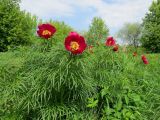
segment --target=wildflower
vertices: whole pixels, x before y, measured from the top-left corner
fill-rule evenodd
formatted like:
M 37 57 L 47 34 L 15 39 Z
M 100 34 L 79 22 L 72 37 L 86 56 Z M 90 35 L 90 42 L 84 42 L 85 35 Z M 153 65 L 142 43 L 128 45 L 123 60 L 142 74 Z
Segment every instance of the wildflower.
M 116 51 L 114 52 L 118 51 L 119 47 L 118 45 L 114 45 L 113 47 L 113 51 Z
M 53 36 L 53 35 L 56 31 L 56 28 L 50 24 L 40 24 L 38 27 L 37 33 L 39 36 L 40 37 L 41 37 L 45 39 L 47 39 Z
M 149 63 L 145 55 L 141 55 L 143 56 L 141 58 L 144 64 L 149 64 Z
M 115 39 L 114 38 L 110 36 L 110 37 L 107 38 L 106 42 L 106 46 L 114 46 L 115 44 Z
M 70 32 L 70 33 L 65 39 L 65 44 L 64 42 L 66 50 L 70 51 L 72 54 L 82 54 L 85 49 L 86 49 L 87 45 L 83 36 L 80 36 L 78 33 L 74 32 Z

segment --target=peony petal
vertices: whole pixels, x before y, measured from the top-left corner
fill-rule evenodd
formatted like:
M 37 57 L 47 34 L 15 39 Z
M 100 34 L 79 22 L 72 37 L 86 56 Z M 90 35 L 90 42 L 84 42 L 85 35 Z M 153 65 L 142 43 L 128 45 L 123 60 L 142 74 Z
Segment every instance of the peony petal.
M 56 31 L 56 28 L 50 24 L 46 23 L 48 24 L 42 24 L 38 25 L 38 28 L 37 33 L 39 36 L 40 37 L 47 39 L 53 36 L 53 35 Z M 44 34 L 42 34 L 44 30 L 48 30 L 48 31 L 52 33 L 50 34 L 42 35 Z
M 83 53 L 83 52 L 86 48 L 87 47 L 84 37 L 79 35 L 78 33 L 74 32 L 70 32 L 68 36 L 66 38 L 64 43 L 65 45 L 66 50 L 70 51 L 71 52 L 73 53 L 71 54 L 79 54 Z M 71 46 L 70 45 L 72 41 L 73 43 L 73 41 L 77 42 L 79 44 L 79 48 L 78 49 L 73 51 L 72 49 L 71 51 Z

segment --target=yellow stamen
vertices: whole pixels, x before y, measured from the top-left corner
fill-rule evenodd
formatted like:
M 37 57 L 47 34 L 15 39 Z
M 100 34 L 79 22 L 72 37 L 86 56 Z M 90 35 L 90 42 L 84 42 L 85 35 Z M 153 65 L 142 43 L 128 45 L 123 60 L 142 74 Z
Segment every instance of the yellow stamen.
M 79 44 L 76 42 L 71 42 L 70 47 L 71 45 L 71 50 L 74 51 L 79 49 Z
M 51 35 L 51 32 L 47 30 L 44 30 L 42 33 L 42 35 Z

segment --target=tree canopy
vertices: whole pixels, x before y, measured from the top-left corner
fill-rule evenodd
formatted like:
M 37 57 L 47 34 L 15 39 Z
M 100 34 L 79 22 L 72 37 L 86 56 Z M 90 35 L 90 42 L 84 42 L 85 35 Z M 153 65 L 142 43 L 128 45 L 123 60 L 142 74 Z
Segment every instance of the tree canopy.
M 0 0 L 0 36 L 0 52 L 5 51 L 6 51 L 11 47 L 19 45 L 22 45 L 30 43 L 31 37 L 34 34 L 33 29 L 36 25 L 36 17 L 32 17 L 30 14 L 20 10 L 19 3 L 21 1 L 17 0 Z
M 149 50 L 153 52 L 160 52 L 160 0 L 156 0 L 158 1 L 153 1 L 153 2 L 149 9 L 149 12 L 148 12 L 143 20 L 143 28 L 141 40 L 143 47 L 144 47 Z
M 123 41 L 128 43 L 130 45 L 134 45 L 132 46 L 136 47 L 140 44 L 139 40 L 140 41 L 139 37 L 140 38 L 141 29 L 141 25 L 138 23 L 125 23 L 127 24 L 123 24 L 125 25 L 118 31 L 117 36 L 123 40 Z
M 87 41 L 88 44 L 91 45 L 96 45 L 94 44 L 101 42 L 99 41 L 104 41 L 109 34 L 109 30 L 103 19 L 99 17 L 94 17 L 90 26 L 89 25 L 89 29 L 86 35 Z

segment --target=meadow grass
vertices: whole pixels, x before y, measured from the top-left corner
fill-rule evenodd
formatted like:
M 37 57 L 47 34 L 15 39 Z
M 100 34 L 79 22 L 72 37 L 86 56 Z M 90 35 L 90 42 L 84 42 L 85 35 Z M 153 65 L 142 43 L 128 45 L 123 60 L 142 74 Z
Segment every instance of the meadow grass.
M 132 52 L 122 52 L 122 49 L 118 52 L 114 52 L 109 48 L 102 46 L 93 49 L 93 53 L 90 53 L 87 49 L 84 54 L 78 56 L 74 56 L 70 54 L 62 48 L 56 47 L 47 52 L 41 52 L 32 48 L 21 48 L 21 49 L 4 53 L 0 53 L 0 89 L 2 98 L 0 101 L 0 114 L 3 119 L 44 119 L 42 120 L 51 119 L 76 119 L 74 120 L 85 119 L 87 120 L 92 119 L 116 120 L 121 119 L 127 120 L 131 119 L 136 120 L 158 120 L 160 116 L 160 59 L 159 54 L 146 54 L 149 64 L 147 65 L 143 64 L 141 57 L 142 52 L 138 53 L 138 56 L 134 57 Z

